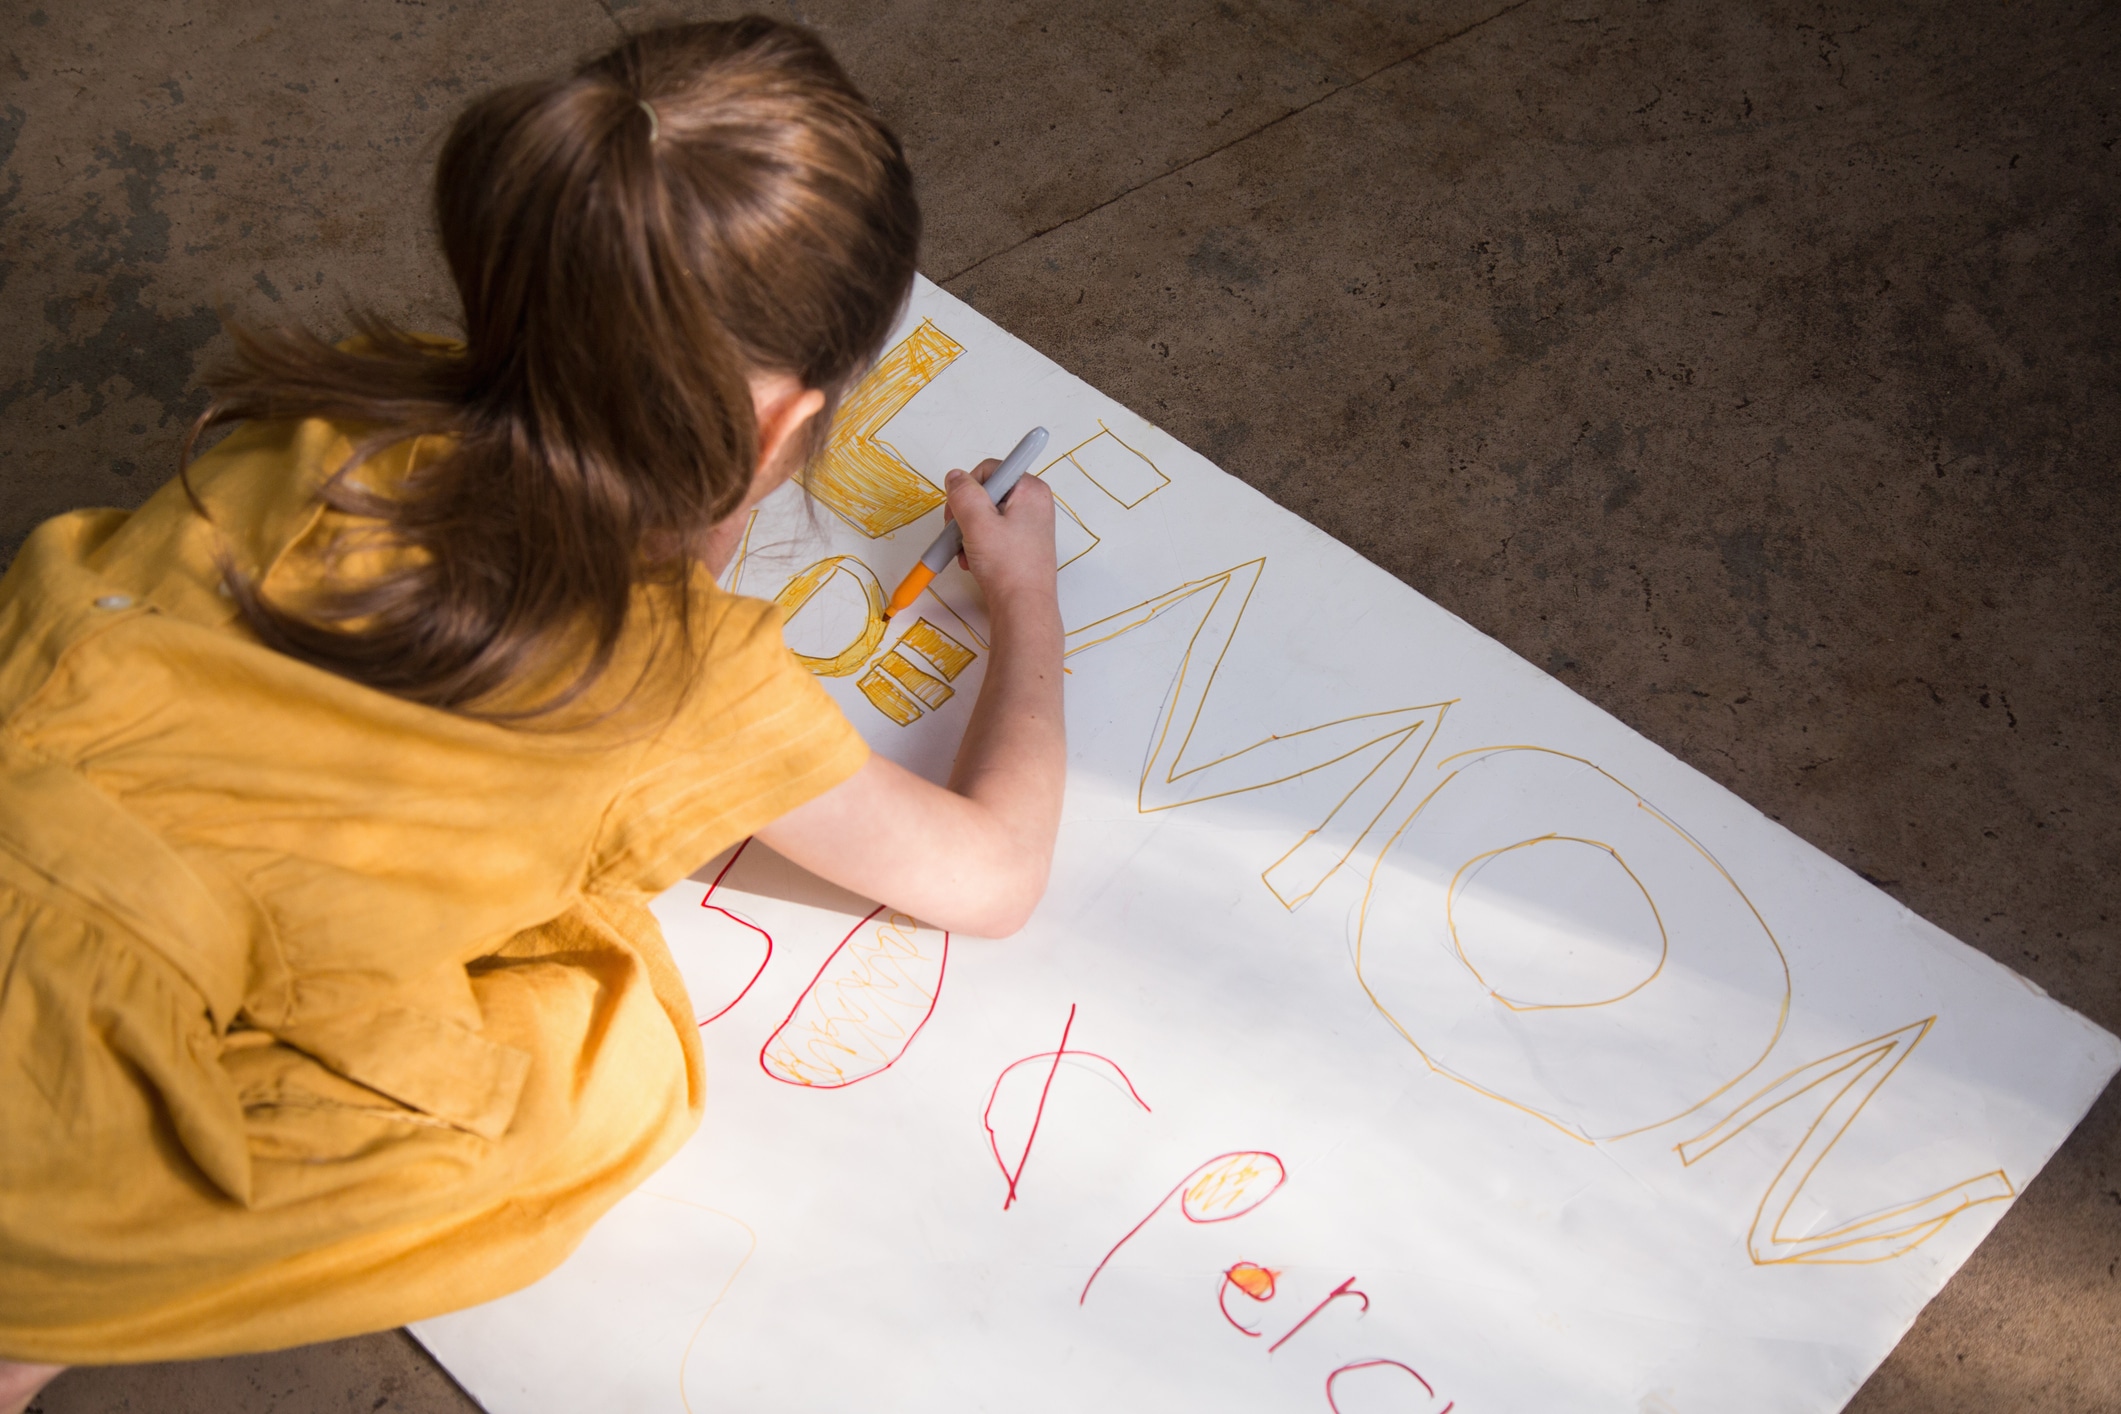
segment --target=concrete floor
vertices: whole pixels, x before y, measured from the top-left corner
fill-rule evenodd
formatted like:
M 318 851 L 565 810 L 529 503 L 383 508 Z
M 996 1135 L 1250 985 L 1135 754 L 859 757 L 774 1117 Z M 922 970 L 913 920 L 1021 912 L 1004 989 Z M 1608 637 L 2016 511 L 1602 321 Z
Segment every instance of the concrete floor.
M 2121 648 L 2121 208 L 2121 9 L 2096 3 L 1567 0 L 1187 0 L 956 4 L 805 0 L 784 10 L 821 30 L 909 143 L 931 220 L 924 270 L 1020 336 L 1624 719 L 1952 932 L 2120 1031 Z M 348 300 L 427 328 L 447 327 L 449 299 L 425 236 L 424 181 L 440 132 L 467 94 L 605 44 L 652 12 L 617 0 L 182 0 L 5 0 L 0 139 L 0 554 L 45 515 L 86 503 L 134 503 L 165 478 L 218 337 L 214 306 L 333 327 Z M 1850 1407 L 1864 1412 L 2121 1409 L 2121 1093 L 2112 1090 Z M 45 1414 L 471 1409 L 400 1333 L 264 1357 L 68 1374 L 40 1400 Z

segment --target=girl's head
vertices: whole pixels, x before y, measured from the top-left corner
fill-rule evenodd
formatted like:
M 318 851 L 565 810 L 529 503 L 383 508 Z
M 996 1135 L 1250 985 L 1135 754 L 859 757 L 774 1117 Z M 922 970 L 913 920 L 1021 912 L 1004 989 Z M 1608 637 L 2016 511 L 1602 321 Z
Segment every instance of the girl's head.
M 899 144 L 817 40 L 804 31 L 758 17 L 644 33 L 566 77 L 502 90 L 478 100 L 458 119 L 438 163 L 435 203 L 443 248 L 464 303 L 470 380 L 478 397 L 511 406 L 528 400 L 554 425 L 618 463 L 678 461 L 638 491 L 650 505 L 668 500 L 661 530 L 718 521 L 740 499 L 757 452 L 749 380 L 781 374 L 834 399 L 875 355 L 910 290 L 920 218 Z
M 834 404 L 879 352 L 912 282 L 920 218 L 900 146 L 819 42 L 805 31 L 758 18 L 645 32 L 564 77 L 507 87 L 476 100 L 457 120 L 437 164 L 435 199 L 441 245 L 463 302 L 463 345 L 442 347 L 362 316 L 362 340 L 340 349 L 302 333 L 235 331 L 236 355 L 201 426 L 238 418 L 326 416 L 378 429 L 362 454 L 414 434 L 451 433 L 454 450 L 383 493 L 335 478 L 324 495 L 336 508 L 379 519 L 389 537 L 415 552 L 384 579 L 340 586 L 301 605 L 269 604 L 239 572 L 229 576 L 240 606 L 265 642 L 355 679 L 418 701 L 467 710 L 558 655 L 587 664 L 559 701 L 587 686 L 610 660 L 644 589 L 668 588 L 680 617 L 707 532 L 745 502 L 766 449 L 818 447 Z

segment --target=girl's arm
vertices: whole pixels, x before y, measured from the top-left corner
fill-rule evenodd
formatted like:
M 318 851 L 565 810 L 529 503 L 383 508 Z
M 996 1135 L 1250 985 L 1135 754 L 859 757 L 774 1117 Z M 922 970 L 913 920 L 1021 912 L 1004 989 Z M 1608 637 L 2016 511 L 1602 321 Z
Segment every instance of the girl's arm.
M 758 835 L 775 851 L 827 880 L 920 917 L 936 927 L 991 937 L 1005 936 L 1021 928 L 1044 892 L 1058 826 L 1066 765 L 1061 686 L 1062 630 L 1057 603 L 1053 504 L 1050 490 L 1037 477 L 1024 477 L 1003 508 L 994 508 L 973 477 L 953 470 L 946 482 L 950 511 L 963 526 L 965 561 L 987 598 L 993 637 L 987 669 L 947 787 L 938 786 L 877 755 L 843 784 L 771 823 Z M 989 460 L 977 469 L 980 482 L 999 464 Z

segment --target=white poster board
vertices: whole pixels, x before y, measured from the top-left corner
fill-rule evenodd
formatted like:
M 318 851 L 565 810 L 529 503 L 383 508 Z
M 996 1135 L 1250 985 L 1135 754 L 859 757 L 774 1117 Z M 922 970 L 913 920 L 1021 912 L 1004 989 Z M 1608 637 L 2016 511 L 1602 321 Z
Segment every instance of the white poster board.
M 2067 1135 L 2121 1061 L 2116 1039 L 1933 926 L 1567 689 L 922 281 L 890 353 L 845 408 L 810 507 L 785 493 L 751 525 L 735 587 L 790 606 L 790 635 L 876 749 L 939 780 L 946 772 L 987 657 L 978 594 L 955 567 L 888 628 L 872 611 L 937 530 L 942 472 L 1005 451 L 1034 422 L 1053 431 L 1044 475 L 1060 498 L 1071 774 L 1054 882 L 1031 925 L 1006 942 L 948 936 L 819 885 L 755 845 L 673 890 L 657 906 L 702 1018 L 711 1089 L 700 1134 L 549 1278 L 517 1296 L 420 1325 L 415 1333 L 492 1414 L 748 1411 L 1609 1411 L 1642 1414 L 1839 1409 Z

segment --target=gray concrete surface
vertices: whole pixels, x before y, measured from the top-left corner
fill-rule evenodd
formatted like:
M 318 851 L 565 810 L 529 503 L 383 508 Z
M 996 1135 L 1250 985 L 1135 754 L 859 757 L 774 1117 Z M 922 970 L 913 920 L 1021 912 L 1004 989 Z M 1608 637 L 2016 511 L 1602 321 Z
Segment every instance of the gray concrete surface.
M 1935 921 L 2121 1031 L 2121 668 L 2121 225 L 2121 13 L 2106 4 L 1589 0 L 936 3 L 806 0 L 780 9 L 819 28 L 909 142 L 932 223 L 923 269 L 1011 330 L 1552 673 Z M 164 478 L 217 338 L 214 307 L 332 327 L 349 300 L 428 327 L 447 325 L 448 295 L 425 235 L 424 170 L 455 106 L 483 85 L 538 71 L 659 15 L 733 13 L 561 0 L 6 4 L 0 86 L 0 554 L 41 517 L 78 504 L 136 502 Z M 1850 1406 L 1864 1413 L 2121 1409 L 2121 1098 L 2112 1090 Z M 67 1374 L 39 1401 L 42 1411 L 458 1411 L 472 1407 L 403 1335 L 391 1333 L 266 1357 Z

